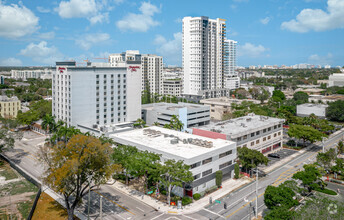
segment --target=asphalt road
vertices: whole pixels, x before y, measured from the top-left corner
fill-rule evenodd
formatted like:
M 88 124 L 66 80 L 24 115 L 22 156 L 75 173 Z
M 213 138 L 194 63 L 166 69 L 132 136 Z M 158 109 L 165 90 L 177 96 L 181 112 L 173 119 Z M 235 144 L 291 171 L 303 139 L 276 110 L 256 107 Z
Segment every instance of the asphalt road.
M 197 212 L 192 214 L 182 215 L 177 215 L 173 213 L 162 213 L 134 198 L 124 194 L 109 185 L 102 185 L 100 189 L 91 192 L 90 216 L 94 219 L 100 219 L 100 197 L 103 196 L 102 201 L 103 219 L 118 219 L 122 220 L 126 219 L 179 220 L 188 220 L 193 219 L 197 220 L 234 219 L 249 219 L 249 217 L 254 215 L 254 211 L 256 196 L 255 192 L 256 182 L 252 183 L 238 190 L 227 195 L 220 199 L 221 203 L 214 203 L 205 207 Z M 22 141 L 16 143 L 13 150 L 6 152 L 5 155 L 33 176 L 39 179 L 44 171 L 36 156 L 39 145 L 43 144 L 46 137 L 29 132 L 26 132 Z M 318 151 L 323 148 L 315 146 L 303 154 L 298 156 L 289 162 L 271 172 L 266 176 L 259 179 L 258 189 L 258 212 L 263 212 L 266 208 L 263 201 L 265 189 L 268 185 L 272 185 L 276 186 L 287 180 L 307 163 L 311 163 L 315 158 Z M 88 194 L 83 200 L 82 207 L 78 210 L 82 212 L 87 216 L 88 210 Z M 332 138 L 325 142 L 325 146 L 333 147 L 342 136 Z M 227 209 L 224 209 L 224 203 L 227 203 Z M 336 187 L 329 183 L 329 187 Z M 342 191 L 344 194 L 344 186 Z

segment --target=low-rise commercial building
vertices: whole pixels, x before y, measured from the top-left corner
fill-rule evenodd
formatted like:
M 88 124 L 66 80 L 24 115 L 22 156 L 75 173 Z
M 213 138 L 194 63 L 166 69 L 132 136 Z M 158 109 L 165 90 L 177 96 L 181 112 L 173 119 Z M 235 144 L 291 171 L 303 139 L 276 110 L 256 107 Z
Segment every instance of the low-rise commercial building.
M 173 115 L 178 116 L 180 121 L 184 124 L 183 130 L 187 128 L 199 126 L 209 124 L 210 120 L 210 108 L 207 106 L 195 104 L 179 102 L 178 104 L 172 103 L 155 103 L 142 105 L 142 118 L 146 123 L 148 125 L 152 125 L 156 122 L 162 126 L 166 124 L 169 124 Z
M 314 114 L 320 118 L 325 118 L 326 116 L 326 110 L 328 106 L 328 105 L 323 104 L 319 104 L 305 103 L 306 104 L 297 105 L 297 116 L 304 117 L 306 117 L 312 114 Z
M 331 87 L 336 86 L 343 87 L 344 85 L 344 73 L 335 73 L 329 76 L 329 81 L 328 86 Z
M 47 69 L 29 70 L 11 70 L 11 78 L 17 79 L 21 79 L 25 80 L 29 78 L 33 78 L 38 79 L 38 78 L 43 79 L 51 79 L 52 77 L 53 69 L 51 69 L 45 68 Z
M 283 127 L 284 119 L 275 118 L 251 114 L 250 115 L 242 117 L 216 123 L 212 122 L 208 125 L 197 128 L 192 128 L 192 132 L 193 134 L 216 139 L 217 138 L 228 140 L 236 142 L 238 147 L 246 147 L 257 150 L 264 154 L 270 153 L 278 150 L 282 147 L 283 141 Z
M 221 170 L 223 174 L 224 178 L 232 178 L 233 174 L 234 166 L 237 155 L 236 146 L 235 142 L 218 139 L 214 140 L 209 138 L 201 137 L 186 133 L 154 126 L 149 128 L 140 129 L 109 135 L 116 143 L 138 147 L 139 150 L 153 152 L 161 155 L 162 161 L 173 159 L 177 161 L 181 160 L 186 164 L 190 166 L 190 170 L 194 177 L 194 181 L 185 185 L 186 192 L 183 192 L 183 189 L 179 187 L 175 187 L 171 190 L 177 195 L 182 196 L 186 195 L 191 196 L 196 193 L 200 193 L 211 187 L 216 185 L 215 180 L 215 175 L 216 171 Z
M 309 95 L 309 102 L 316 103 L 322 103 L 326 104 L 340 100 L 344 101 L 344 95 L 338 94 L 335 94 L 327 96 L 319 95 Z
M 6 96 L 0 96 L 0 113 L 1 117 L 6 118 L 16 118 L 17 116 L 18 111 L 21 110 L 21 103 L 20 101 L 16 96 L 9 98 Z
M 240 99 L 224 97 L 219 97 L 221 98 L 216 98 L 204 99 L 199 102 L 210 107 L 210 115 L 211 119 L 220 120 L 223 118 L 224 114 L 227 114 L 232 112 L 232 104 L 238 104 L 238 105 L 245 101 L 254 102 L 252 103 L 259 104 L 260 102 L 259 100 L 245 99 Z
M 175 79 L 164 79 L 163 82 L 163 95 L 169 95 L 179 97 L 181 96 L 182 88 L 182 80 L 181 78 L 177 79 L 179 78 Z

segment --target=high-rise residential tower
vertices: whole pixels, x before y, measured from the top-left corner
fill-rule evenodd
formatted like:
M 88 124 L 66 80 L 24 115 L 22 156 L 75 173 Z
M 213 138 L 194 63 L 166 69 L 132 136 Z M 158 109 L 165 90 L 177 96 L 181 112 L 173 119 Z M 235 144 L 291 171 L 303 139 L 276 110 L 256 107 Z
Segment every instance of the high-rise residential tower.
M 240 87 L 240 79 L 237 74 L 235 70 L 236 70 L 236 50 L 237 42 L 233 40 L 227 39 L 224 42 L 224 87 L 228 89 L 236 89 Z
M 163 79 L 162 75 L 163 69 L 163 57 L 152 54 L 140 54 L 138 50 L 129 50 L 123 53 L 113 54 L 109 54 L 109 61 L 112 67 L 117 67 L 122 66 L 127 61 L 140 61 L 141 63 L 142 78 L 141 87 L 141 92 L 149 88 L 151 94 L 157 93 L 158 94 L 163 94 Z
M 224 19 L 216 18 L 218 19 L 210 19 L 207 17 L 201 16 L 203 17 L 183 17 L 183 57 L 182 62 L 184 74 L 183 77 L 183 94 L 188 95 L 199 95 L 201 90 L 214 90 L 224 88 L 224 49 L 226 34 L 226 23 Z

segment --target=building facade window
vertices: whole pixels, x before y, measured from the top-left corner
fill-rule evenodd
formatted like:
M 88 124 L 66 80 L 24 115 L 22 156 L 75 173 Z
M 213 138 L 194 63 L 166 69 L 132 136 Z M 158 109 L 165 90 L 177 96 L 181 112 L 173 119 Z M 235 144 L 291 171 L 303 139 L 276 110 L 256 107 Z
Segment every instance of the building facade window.
M 212 169 L 209 169 L 209 170 L 202 172 L 202 177 L 204 177 L 211 174 L 212 173 Z

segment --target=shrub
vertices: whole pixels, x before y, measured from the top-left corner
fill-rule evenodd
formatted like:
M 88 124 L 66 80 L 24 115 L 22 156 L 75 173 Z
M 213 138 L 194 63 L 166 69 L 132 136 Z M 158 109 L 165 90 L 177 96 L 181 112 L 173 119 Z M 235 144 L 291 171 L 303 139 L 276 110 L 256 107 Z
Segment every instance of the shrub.
M 220 188 L 222 184 L 222 181 L 223 175 L 222 171 L 218 170 L 217 172 L 216 170 L 215 176 L 216 180 L 216 184 L 218 188 Z
M 176 201 L 180 200 L 181 197 L 177 196 L 173 196 L 172 198 L 171 196 L 171 200 L 175 202 L 178 202 Z
M 197 193 L 193 195 L 193 199 L 195 200 L 199 200 L 201 197 L 202 196 L 198 193 Z
M 189 197 L 183 197 L 182 200 L 182 205 L 184 206 L 189 204 L 192 203 L 192 199 Z
M 317 188 L 314 190 L 320 192 L 330 195 L 336 195 L 338 194 L 334 191 L 329 189 L 324 188 L 326 189 Z
M 234 171 L 235 175 L 234 177 L 235 179 L 239 179 L 240 169 L 239 170 L 239 165 L 236 163 L 234 167 Z

